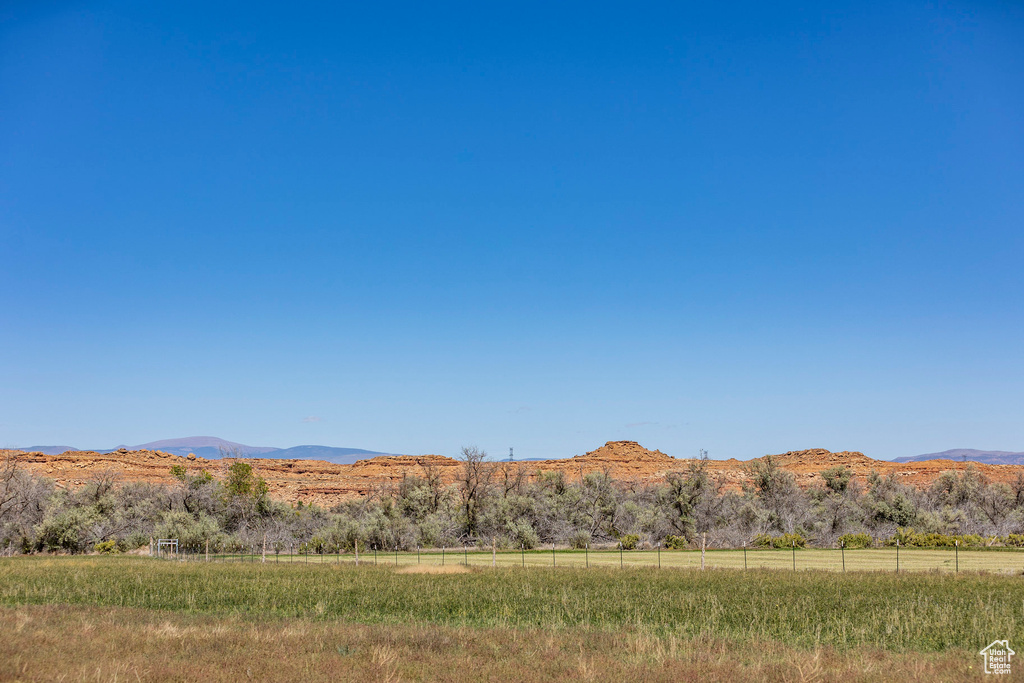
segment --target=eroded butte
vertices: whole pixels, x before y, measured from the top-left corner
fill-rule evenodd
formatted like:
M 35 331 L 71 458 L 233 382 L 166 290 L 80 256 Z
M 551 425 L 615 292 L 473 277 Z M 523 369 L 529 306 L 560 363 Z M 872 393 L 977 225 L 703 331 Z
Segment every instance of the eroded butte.
M 409 476 L 434 476 L 444 483 L 456 482 L 463 467 L 462 461 L 439 455 L 380 456 L 345 465 L 313 460 L 244 459 L 267 481 L 272 498 L 292 503 L 299 501 L 327 506 L 389 488 Z M 58 486 L 75 489 L 101 476 L 112 474 L 120 481 L 142 481 L 170 485 L 176 483 L 170 472 L 172 465 L 182 465 L 195 474 L 204 469 L 216 477 L 223 477 L 233 459 L 210 460 L 193 456 L 181 457 L 158 451 L 120 449 L 114 452 L 70 451 L 57 455 L 17 451 L 0 451 L 0 455 L 13 454 L 19 467 L 54 480 Z M 839 465 L 851 468 L 855 480 L 865 481 L 871 471 L 898 476 L 901 483 L 919 487 L 929 486 L 942 471 L 961 471 L 971 465 L 989 480 L 1009 483 L 1024 475 L 1024 465 L 992 465 L 941 460 L 901 463 L 872 459 L 859 452 L 831 452 L 821 448 L 771 455 L 779 466 L 793 474 L 802 488 L 821 485 L 820 471 Z M 632 441 L 616 441 L 584 454 L 565 459 L 494 464 L 496 482 L 513 475 L 534 478 L 545 472 L 560 472 L 570 481 L 577 481 L 590 472 L 605 472 L 620 482 L 653 483 L 663 480 L 669 472 L 685 472 L 694 461 L 649 450 Z M 747 462 L 732 459 L 707 461 L 709 472 L 727 488 L 737 490 L 748 481 Z

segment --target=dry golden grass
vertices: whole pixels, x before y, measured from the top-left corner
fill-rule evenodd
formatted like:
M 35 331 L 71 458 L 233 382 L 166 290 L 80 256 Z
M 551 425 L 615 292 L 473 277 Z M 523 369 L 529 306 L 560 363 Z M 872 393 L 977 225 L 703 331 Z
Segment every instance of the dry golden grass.
M 512 550 L 498 551 L 494 558 L 491 551 L 451 549 L 445 554 L 436 549 L 393 553 L 380 553 L 375 562 L 373 555 L 363 555 L 362 565 L 397 566 L 402 567 L 416 565 L 456 566 L 467 564 L 471 567 L 488 568 L 495 562 L 499 567 L 570 568 L 629 568 L 700 569 L 702 556 L 699 550 L 639 550 L 622 552 L 608 549 L 572 550 L 562 548 L 553 554 L 549 548 L 526 551 Z M 708 550 L 703 561 L 707 568 L 794 570 L 808 570 L 842 572 L 895 572 L 897 568 L 897 552 L 895 547 L 850 550 L 830 549 L 797 549 L 794 553 L 786 549 Z M 952 548 L 927 549 L 921 548 L 902 548 L 899 553 L 899 572 L 957 573 L 985 572 L 1012 575 L 1024 573 L 1024 548 L 961 549 L 958 553 Z M 269 555 L 266 562 L 273 564 L 354 564 L 354 557 L 350 554 L 337 555 Z M 216 555 L 212 559 L 255 564 L 260 556 Z
M 463 565 L 447 565 L 443 566 L 435 565 L 412 565 L 396 569 L 396 573 L 405 574 L 461 574 L 468 573 L 472 570 Z
M 978 649 L 997 637 L 1024 643 L 1024 586 L 1017 577 L 978 574 L 787 572 L 759 570 L 659 571 L 655 569 L 534 569 L 423 565 L 418 567 L 164 562 L 137 558 L 59 557 L 0 559 L 0 680 L 154 680 L 408 681 L 547 680 L 616 681 L 963 681 L 980 679 Z M 1008 680 L 1024 679 L 1024 664 Z
M 592 681 L 809 681 L 853 683 L 875 681 L 973 681 L 981 679 L 980 660 L 973 651 L 956 650 L 939 653 L 893 653 L 864 647 L 840 652 L 829 648 L 797 649 L 775 642 L 739 643 L 715 639 L 658 638 L 643 634 L 413 626 L 362 625 L 302 619 L 248 619 L 236 616 L 187 615 L 148 610 L 54 605 L 0 607 L 0 680 L 39 681 L 279 681 L 305 683 L 320 681 L 525 681 L 573 680 Z M 1010 680 L 1024 679 L 1017 670 Z

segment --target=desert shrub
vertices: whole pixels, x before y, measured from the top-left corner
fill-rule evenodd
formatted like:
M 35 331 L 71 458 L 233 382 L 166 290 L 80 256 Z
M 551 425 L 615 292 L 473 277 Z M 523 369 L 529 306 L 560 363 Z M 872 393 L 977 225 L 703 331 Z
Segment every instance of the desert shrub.
M 825 482 L 828 489 L 836 493 L 843 493 L 848 488 L 852 475 L 852 470 L 848 467 L 842 465 L 829 468 L 820 473 Z
M 1024 534 L 1014 534 L 1010 533 L 1003 541 L 1005 545 L 1017 547 L 1024 547 Z
M 300 544 L 300 552 L 312 554 L 323 554 L 328 551 L 328 542 L 319 536 L 314 536 L 307 541 L 307 542 Z
M 514 548 L 522 547 L 526 549 L 536 548 L 540 541 L 537 532 L 527 520 L 521 519 L 507 526 L 508 535 L 510 546 Z
M 149 542 L 149 537 L 147 534 L 140 531 L 129 533 L 120 543 L 125 551 L 134 550 L 143 547 L 148 546 Z
M 790 548 L 794 547 L 802 548 L 806 547 L 806 540 L 802 535 L 795 533 L 786 533 L 779 536 L 772 536 L 765 534 L 758 534 L 753 540 L 753 546 L 763 548 Z
M 94 551 L 103 554 L 113 554 L 119 552 L 118 543 L 114 540 L 106 540 L 98 543 L 94 545 Z
M 336 516 L 330 526 L 320 528 L 317 533 L 324 541 L 328 548 L 328 552 L 338 552 L 342 551 L 349 552 L 354 550 L 356 541 L 363 538 L 363 531 L 357 521 L 349 517 Z M 286 546 L 291 543 L 291 539 L 279 539 L 278 543 Z
M 68 508 L 48 517 L 43 523 L 39 531 L 38 537 L 41 545 L 52 550 L 63 550 L 75 553 L 84 551 L 88 547 L 89 537 L 89 529 L 95 525 L 98 516 L 92 508 Z
M 587 548 L 591 540 L 590 532 L 580 530 L 572 535 L 569 540 L 569 546 L 574 549 L 582 549 Z
M 202 512 L 195 516 L 186 512 L 178 511 L 170 511 L 163 514 L 154 531 L 154 535 L 159 538 L 178 538 L 181 547 L 198 547 L 217 534 L 218 530 L 218 521 Z
M 873 545 L 873 540 L 871 536 L 865 533 L 851 533 L 840 536 L 838 540 L 840 546 L 849 549 L 859 549 L 868 548 Z
M 769 458 L 751 465 L 742 492 L 723 492 L 697 461 L 688 472 L 667 476 L 665 484 L 626 488 L 606 473 L 589 473 L 579 483 L 556 473 L 532 479 L 522 465 L 495 470 L 474 451 L 467 477 L 446 485 L 430 467 L 404 479 L 398 488 L 383 488 L 372 495 L 339 504 L 329 511 L 300 501 L 291 506 L 269 500 L 264 483 L 248 462 L 239 461 L 222 470 L 219 479 L 176 463 L 171 486 L 132 482 L 120 486 L 106 474 L 78 490 L 55 489 L 52 482 L 20 471 L 0 480 L 0 553 L 53 551 L 92 552 L 96 544 L 113 539 L 122 551 L 146 547 L 151 538 L 178 538 L 182 549 L 203 549 L 208 541 L 212 552 L 248 552 L 266 542 L 283 551 L 315 538 L 322 540 L 328 553 L 351 551 L 357 538 L 364 548 L 458 547 L 481 539 L 488 548 L 492 537 L 504 548 L 538 548 L 541 539 L 578 547 L 621 540 L 623 549 L 650 548 L 660 540 L 666 548 L 694 548 L 704 533 L 715 547 L 738 547 L 757 533 L 756 545 L 769 548 L 804 547 L 811 543 L 834 548 L 837 540 L 848 548 L 894 545 L 949 548 L 958 542 L 966 548 L 993 545 L 1024 548 L 1024 474 L 1016 484 L 988 483 L 974 474 L 945 473 L 926 491 L 901 484 L 897 476 L 870 475 L 866 492 L 852 482 L 848 468 L 836 467 L 821 472 L 820 485 L 801 491 L 780 465 Z
M 623 550 L 633 550 L 637 549 L 639 542 L 639 536 L 635 534 L 627 534 L 619 537 L 619 541 Z
M 378 507 L 367 512 L 360 521 L 362 531 L 361 536 L 371 548 L 390 549 L 401 544 L 402 530 L 404 520 L 392 510 L 385 510 Z
M 245 553 L 251 552 L 252 548 L 250 544 L 245 542 L 240 538 L 234 535 L 219 534 L 212 539 L 210 544 L 211 552 L 220 552 L 232 554 Z
M 885 541 L 885 546 L 895 546 L 898 540 L 900 545 L 906 547 L 929 548 L 954 547 L 959 542 L 959 547 L 979 547 L 987 545 L 984 538 L 976 534 L 965 534 L 955 535 L 935 533 L 920 533 L 911 528 L 900 528 L 894 535 Z
M 670 549 L 682 550 L 687 548 L 689 544 L 685 537 L 673 535 L 667 535 L 664 542 L 664 547 Z

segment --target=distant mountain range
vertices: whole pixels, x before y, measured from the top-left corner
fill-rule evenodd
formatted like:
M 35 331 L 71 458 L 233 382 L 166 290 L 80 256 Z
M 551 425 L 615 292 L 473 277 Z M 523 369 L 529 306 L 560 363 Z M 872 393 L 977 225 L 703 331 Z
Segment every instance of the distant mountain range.
M 217 459 L 227 457 L 252 457 L 282 459 L 308 459 L 325 461 L 340 464 L 350 464 L 362 459 L 391 454 L 355 448 L 344 448 L 315 445 L 303 445 L 285 448 L 250 446 L 213 437 L 199 436 L 150 442 L 134 446 L 120 446 L 110 449 L 87 449 L 102 453 L 109 453 L 123 447 L 132 450 L 158 450 L 180 456 L 186 456 L 191 453 L 207 459 Z M 71 446 L 32 446 L 18 449 L 30 452 L 39 452 L 50 455 L 57 455 L 67 451 L 82 450 Z
M 971 461 L 989 464 L 1016 465 L 1024 464 L 1024 452 L 990 451 L 986 451 L 971 449 L 953 449 L 942 452 L 912 456 L 906 456 L 894 458 L 893 462 L 912 462 L 944 459 L 958 461 Z
M 218 459 L 226 457 L 251 457 L 281 459 L 299 459 L 318 460 L 340 464 L 351 464 L 361 459 L 394 454 L 355 448 L 346 448 L 317 445 L 302 445 L 286 448 L 251 446 L 214 437 L 198 436 L 156 441 L 134 446 L 121 446 L 109 449 L 89 449 L 101 453 L 109 453 L 123 447 L 133 450 L 158 450 L 176 455 L 185 456 L 191 453 L 207 459 Z M 944 452 L 898 457 L 892 460 L 901 463 L 934 460 L 970 461 L 990 464 L 1024 465 L 1024 452 L 990 451 L 971 449 L 951 449 Z M 82 450 L 71 446 L 30 446 L 18 450 L 55 455 L 68 451 Z M 516 462 L 527 462 L 541 460 L 537 458 L 518 458 Z

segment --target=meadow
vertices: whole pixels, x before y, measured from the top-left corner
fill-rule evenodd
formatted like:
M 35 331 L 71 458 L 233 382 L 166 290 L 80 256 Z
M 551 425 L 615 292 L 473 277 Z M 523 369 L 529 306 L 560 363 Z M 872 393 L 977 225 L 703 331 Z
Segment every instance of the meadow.
M 703 557 L 704 568 L 844 571 L 959 572 L 982 571 L 1009 574 L 1024 574 L 1024 549 L 1000 547 L 968 550 L 905 548 L 888 547 L 850 550 L 832 549 L 752 549 L 708 550 Z M 569 550 L 564 548 L 521 551 L 492 551 L 457 547 L 444 550 L 435 549 L 412 551 L 362 550 L 360 563 L 403 567 L 415 565 L 488 567 L 627 568 L 700 569 L 702 560 L 700 550 L 666 550 L 620 551 L 615 549 Z M 341 554 L 294 553 L 287 550 L 282 553 L 267 552 L 266 559 L 268 563 L 356 564 L 352 552 Z M 222 562 L 262 562 L 261 549 L 254 547 L 249 554 L 205 554 L 201 548 L 178 555 L 188 560 Z
M 597 680 L 716 679 L 801 680 L 892 680 L 895 672 L 941 680 L 969 679 L 978 672 L 978 650 L 996 637 L 1024 643 L 1024 584 L 1019 577 L 975 572 L 846 572 L 713 569 L 706 571 L 635 568 L 447 567 L 384 564 L 378 554 L 378 564 L 160 561 L 142 557 L 23 557 L 0 560 L 0 678 L 47 679 L 64 663 L 73 678 L 132 678 L 125 662 L 146 666 L 151 678 L 177 678 L 199 666 L 262 678 L 313 680 L 330 671 L 332 678 L 450 680 L 578 678 Z M 51 648 L 67 656 L 43 667 L 32 653 Z

